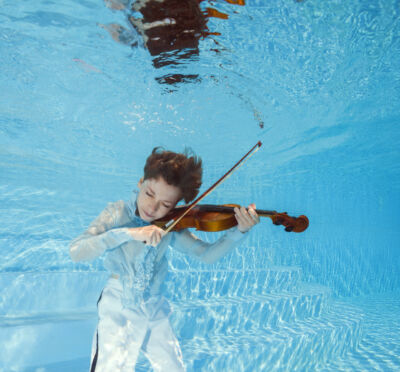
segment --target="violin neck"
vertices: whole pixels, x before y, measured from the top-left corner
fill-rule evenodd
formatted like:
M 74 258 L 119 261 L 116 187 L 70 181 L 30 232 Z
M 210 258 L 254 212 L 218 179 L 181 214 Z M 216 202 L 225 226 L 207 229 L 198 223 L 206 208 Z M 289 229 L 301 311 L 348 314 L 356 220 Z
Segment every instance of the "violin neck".
M 272 211 L 256 209 L 257 210 L 255 210 L 258 215 L 262 217 L 268 217 L 273 216 L 278 213 L 276 211 Z
M 224 206 L 202 204 L 200 205 L 199 205 L 203 211 L 215 212 L 226 213 L 233 213 L 234 211 L 234 207 L 228 206 Z M 258 215 L 262 217 L 269 217 L 274 215 L 278 213 L 275 211 L 257 209 L 255 210 Z

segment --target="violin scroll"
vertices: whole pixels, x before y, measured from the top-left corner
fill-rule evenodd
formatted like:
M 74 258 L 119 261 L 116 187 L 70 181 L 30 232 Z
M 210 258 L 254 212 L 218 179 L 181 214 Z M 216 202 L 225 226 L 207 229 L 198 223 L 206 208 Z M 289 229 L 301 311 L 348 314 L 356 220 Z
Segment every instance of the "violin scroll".
M 287 214 L 287 212 L 282 212 L 284 213 L 277 213 L 269 217 L 271 218 L 274 225 L 281 225 L 285 226 L 285 231 L 289 232 L 293 231 L 298 233 L 302 232 L 307 229 L 308 225 L 309 227 L 309 222 L 308 218 L 304 215 L 302 215 L 296 218 L 297 217 L 292 217 Z

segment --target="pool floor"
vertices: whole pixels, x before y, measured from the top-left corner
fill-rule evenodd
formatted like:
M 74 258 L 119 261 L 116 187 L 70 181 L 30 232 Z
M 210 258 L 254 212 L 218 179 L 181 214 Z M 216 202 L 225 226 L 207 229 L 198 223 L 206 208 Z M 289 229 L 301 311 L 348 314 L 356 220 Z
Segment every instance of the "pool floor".
M 400 369 L 400 296 L 398 292 L 357 298 L 338 299 L 331 297 L 329 288 L 301 281 L 301 270 L 296 267 L 270 267 L 265 269 L 251 270 L 227 270 L 194 272 L 182 270 L 170 274 L 180 279 L 179 288 L 173 285 L 177 281 L 170 280 L 169 296 L 173 309 L 170 320 L 181 345 L 183 357 L 189 371 L 288 371 L 295 370 L 336 371 L 396 371 Z M 71 296 L 63 304 L 65 310 L 43 313 L 43 309 L 51 310 L 51 302 L 54 298 L 46 284 L 53 288 L 75 280 L 85 283 L 88 304 L 93 303 L 106 273 L 54 273 L 48 274 L 15 275 L 12 288 L 17 292 L 36 280 L 39 284 L 31 288 L 42 298 L 41 302 L 29 304 L 30 312 L 23 316 L 0 316 L 1 340 L 4 347 L 0 355 L 0 370 L 7 372 L 65 372 L 89 371 L 91 342 L 96 324 L 96 312 L 93 306 L 76 307 L 75 299 Z M 136 371 L 152 371 L 150 364 L 141 353 Z M 11 289 L 7 292 L 10 300 L 15 298 Z M 49 293 L 47 297 L 40 296 L 40 291 Z M 15 309 L 19 308 L 17 303 L 10 303 Z M 46 297 L 50 303 L 43 303 Z

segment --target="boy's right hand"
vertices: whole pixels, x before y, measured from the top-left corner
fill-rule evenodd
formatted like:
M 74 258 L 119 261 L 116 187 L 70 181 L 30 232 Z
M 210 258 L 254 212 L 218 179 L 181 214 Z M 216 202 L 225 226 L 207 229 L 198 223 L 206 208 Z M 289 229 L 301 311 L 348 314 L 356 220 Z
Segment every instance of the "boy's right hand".
M 146 245 L 150 245 L 154 247 L 158 245 L 161 240 L 166 233 L 165 231 L 157 226 L 153 225 L 149 225 L 149 226 L 140 227 L 136 228 L 130 228 L 129 227 L 128 232 L 133 238 L 133 239 L 144 242 Z

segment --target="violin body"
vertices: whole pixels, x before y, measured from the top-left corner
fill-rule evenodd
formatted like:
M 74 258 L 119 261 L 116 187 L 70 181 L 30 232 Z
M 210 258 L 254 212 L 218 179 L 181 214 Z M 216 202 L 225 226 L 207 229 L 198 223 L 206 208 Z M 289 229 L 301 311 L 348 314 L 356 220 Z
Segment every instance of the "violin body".
M 188 228 L 195 228 L 198 230 L 203 231 L 214 232 L 226 230 L 238 224 L 237 223 L 234 213 L 221 213 L 210 207 L 217 207 L 219 206 L 205 205 L 197 205 L 183 218 L 176 224 L 173 230 L 177 231 Z M 154 221 L 155 224 L 159 227 L 168 227 L 168 222 L 174 220 L 182 214 L 187 208 L 186 206 L 177 207 L 170 211 L 164 218 Z M 231 205 L 227 205 L 233 208 L 238 205 L 229 204 Z
M 223 231 L 228 229 L 237 225 L 234 209 L 236 207 L 241 208 L 236 204 L 216 205 L 202 204 L 198 204 L 182 217 L 174 226 L 172 230 L 177 231 L 188 228 L 195 228 L 201 231 L 212 232 Z M 289 216 L 286 212 L 280 213 L 274 211 L 258 210 L 257 208 L 256 213 L 262 217 L 269 217 L 275 225 L 281 225 L 285 226 L 285 231 L 301 232 L 308 228 L 309 222 L 307 217 L 303 215 L 296 218 Z M 172 210 L 163 218 L 152 222 L 160 228 L 166 228 L 180 218 L 180 216 L 186 212 L 189 206 L 178 206 Z

